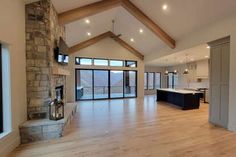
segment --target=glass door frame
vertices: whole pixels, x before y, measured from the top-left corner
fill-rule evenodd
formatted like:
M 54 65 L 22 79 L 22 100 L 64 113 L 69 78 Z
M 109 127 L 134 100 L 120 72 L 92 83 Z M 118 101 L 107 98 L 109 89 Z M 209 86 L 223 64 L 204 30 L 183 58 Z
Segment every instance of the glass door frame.
M 124 70 L 109 70 L 109 99 L 120 99 L 124 98 L 124 91 L 125 93 L 124 84 Z M 122 71 L 123 85 L 123 96 L 121 97 L 111 97 L 111 93 L 112 95 L 111 90 L 111 86 L 112 88 L 111 83 L 111 71 Z
M 93 76 L 92 74 L 93 79 L 92 77 L 93 82 L 92 85 L 93 83 L 92 87 L 93 91 L 92 89 L 93 92 L 92 94 L 93 96 L 93 100 L 100 100 L 109 99 L 110 97 L 110 71 L 106 69 L 92 69 L 92 72 Z M 94 81 L 95 75 L 95 71 L 106 71 L 107 72 L 108 82 L 107 83 L 108 87 L 107 85 L 108 91 L 108 93 L 107 98 L 95 98 L 95 85 L 94 87 L 95 83 Z
M 80 68 L 76 68 L 75 71 L 75 101 L 80 101 L 97 100 L 101 100 L 116 99 L 133 98 L 137 98 L 138 90 L 137 92 L 138 86 L 137 88 L 138 84 L 138 80 L 137 75 L 138 77 L 138 71 L 136 70 L 126 70 L 120 69 L 122 70 L 116 69 L 88 69 Z M 79 71 L 80 70 L 88 70 L 92 71 L 92 93 L 93 91 L 92 96 L 93 94 L 92 99 L 78 99 L 77 96 L 77 71 Z M 95 99 L 94 96 L 94 71 L 97 71 L 95 70 L 108 71 L 108 98 L 103 98 Z M 111 80 L 110 82 L 111 71 L 123 71 L 123 93 L 123 97 L 111 98 L 111 86 L 110 84 Z M 129 72 L 130 71 L 135 72 L 135 96 L 127 97 L 125 97 L 125 74 L 124 74 L 125 72 Z

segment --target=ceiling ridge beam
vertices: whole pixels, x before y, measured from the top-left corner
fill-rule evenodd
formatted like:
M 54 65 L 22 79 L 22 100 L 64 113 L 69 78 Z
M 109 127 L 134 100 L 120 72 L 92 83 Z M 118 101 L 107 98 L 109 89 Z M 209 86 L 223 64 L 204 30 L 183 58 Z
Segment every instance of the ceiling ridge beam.
M 110 31 L 109 31 L 107 32 L 106 32 L 97 36 L 80 43 L 73 46 L 69 48 L 69 53 L 67 54 L 72 54 L 79 51 L 80 50 L 90 46 L 100 41 L 105 38 L 110 37 L 111 37 L 118 43 L 123 47 L 133 54 L 137 57 L 141 59 L 142 60 L 144 60 L 144 55 L 134 48 L 120 38 L 115 35 L 115 34 Z
M 90 4 L 77 8 L 61 13 L 58 15 L 59 19 L 59 23 L 62 25 L 64 25 L 72 22 L 86 17 L 91 16 L 98 13 L 111 9 L 115 7 L 121 6 L 121 4 L 122 0 L 103 0 L 101 1 L 100 1 Z
M 103 39 L 111 36 L 113 34 L 109 31 L 107 32 L 106 32 L 97 36 L 92 38 L 80 43 L 73 46 L 69 48 L 69 54 L 71 54 L 79 51 L 80 50 L 90 46 L 98 42 Z
M 137 7 L 129 0 L 122 0 L 122 6 L 130 13 L 135 17 L 147 27 L 153 32 L 163 41 L 169 46 L 172 48 L 175 48 L 175 44 L 176 44 L 175 40 L 173 39 L 162 29 L 151 19 Z

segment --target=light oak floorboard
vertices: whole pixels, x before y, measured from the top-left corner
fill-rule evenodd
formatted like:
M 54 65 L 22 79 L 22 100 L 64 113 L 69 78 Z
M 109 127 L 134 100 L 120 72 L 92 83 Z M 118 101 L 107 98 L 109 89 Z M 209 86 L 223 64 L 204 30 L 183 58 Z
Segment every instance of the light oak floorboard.
M 29 144 L 19 146 L 15 151 L 10 154 L 10 157 L 236 157 L 236 134 L 212 125 L 208 121 L 208 104 L 201 104 L 200 110 L 192 110 L 184 111 L 172 105 L 162 102 L 155 102 L 155 96 L 145 96 L 145 99 L 124 99 L 112 100 L 88 101 L 78 102 L 78 110 L 70 126 L 65 130 L 65 134 L 62 138 L 53 140 L 45 141 Z

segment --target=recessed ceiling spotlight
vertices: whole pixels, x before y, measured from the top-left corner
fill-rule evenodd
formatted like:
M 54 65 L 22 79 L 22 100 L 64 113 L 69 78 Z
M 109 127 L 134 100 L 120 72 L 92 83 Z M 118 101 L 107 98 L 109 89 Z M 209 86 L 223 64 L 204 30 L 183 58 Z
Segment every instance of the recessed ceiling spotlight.
M 207 56 L 206 54 L 205 58 L 209 58 L 208 54 Z
M 168 5 L 166 4 L 165 3 L 162 7 L 163 10 L 167 10 L 168 9 Z
M 86 35 L 91 36 L 91 33 L 89 32 L 86 33 L 88 34 Z
M 143 29 L 140 28 L 139 31 L 141 34 L 143 33 Z
M 87 20 L 86 18 L 85 23 L 90 24 L 90 20 L 88 18 Z
M 210 49 L 210 46 L 207 46 L 207 49 Z
M 129 40 L 132 42 L 134 42 L 134 39 L 132 38 Z

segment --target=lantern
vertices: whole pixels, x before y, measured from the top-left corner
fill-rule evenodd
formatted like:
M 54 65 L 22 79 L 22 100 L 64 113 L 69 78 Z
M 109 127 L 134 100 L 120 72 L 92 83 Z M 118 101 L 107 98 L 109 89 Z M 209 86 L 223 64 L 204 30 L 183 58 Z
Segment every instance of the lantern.
M 59 101 L 56 99 L 52 101 L 49 106 L 49 119 L 52 120 L 59 120 L 64 118 L 64 104 L 62 100 L 59 100 Z

